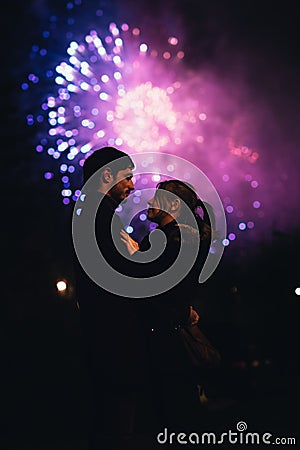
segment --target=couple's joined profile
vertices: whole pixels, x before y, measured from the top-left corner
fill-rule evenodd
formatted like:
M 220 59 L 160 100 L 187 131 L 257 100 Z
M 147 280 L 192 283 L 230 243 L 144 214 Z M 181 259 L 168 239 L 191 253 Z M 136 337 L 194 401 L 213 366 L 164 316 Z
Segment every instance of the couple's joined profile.
M 186 324 L 197 323 L 199 316 L 192 306 L 197 287 L 197 280 L 208 253 L 210 244 L 210 224 L 206 206 L 198 197 L 192 186 L 180 180 L 166 180 L 157 185 L 154 197 L 148 201 L 147 217 L 165 235 L 165 248 L 158 258 L 141 265 L 135 257 L 151 248 L 151 233 L 147 234 L 140 242 L 135 241 L 126 232 L 119 216 L 114 213 L 116 209 L 134 189 L 133 174 L 134 163 L 128 154 L 112 147 L 106 147 L 92 153 L 84 162 L 83 171 L 85 183 L 101 168 L 97 175 L 95 187 L 88 195 L 100 197 L 95 220 L 95 233 L 98 246 L 105 259 L 115 270 L 130 276 L 148 277 L 161 274 L 173 265 L 182 247 L 188 251 L 200 243 L 195 264 L 180 281 L 176 280 L 171 288 L 153 296 L 137 300 L 115 294 L 96 284 L 88 275 L 75 257 L 76 291 L 79 305 L 85 354 L 89 378 L 88 388 L 90 401 L 89 423 L 90 427 L 89 450 L 130 448 L 130 438 L 138 428 L 146 408 L 144 403 L 149 401 L 149 409 L 152 413 L 153 430 L 159 431 L 167 426 L 183 430 L 191 429 L 201 421 L 201 412 L 195 375 L 185 352 L 179 342 L 175 327 Z M 119 237 L 119 246 L 123 246 L 123 255 L 118 250 L 112 235 L 112 221 L 114 237 Z M 203 211 L 200 217 L 198 208 Z

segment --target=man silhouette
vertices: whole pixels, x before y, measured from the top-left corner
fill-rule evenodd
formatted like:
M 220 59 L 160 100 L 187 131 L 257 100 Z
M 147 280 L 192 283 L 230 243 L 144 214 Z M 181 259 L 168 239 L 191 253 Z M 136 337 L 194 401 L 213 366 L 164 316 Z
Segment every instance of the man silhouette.
M 92 280 L 76 259 L 75 267 L 76 289 L 80 312 L 83 339 L 90 383 L 89 387 L 90 409 L 89 426 L 90 430 L 89 443 L 89 450 L 108 449 L 121 450 L 134 431 L 135 414 L 139 396 L 144 384 L 144 362 L 145 352 L 140 330 L 137 310 L 139 302 L 116 295 L 102 288 Z M 113 240 L 112 233 L 120 239 L 120 232 L 123 226 L 119 216 L 114 212 L 120 203 L 126 199 L 134 189 L 132 170 L 135 166 L 129 155 L 112 147 L 104 147 L 92 153 L 86 160 L 83 166 L 84 184 L 97 172 L 96 180 L 92 184 L 92 189 L 87 190 L 87 197 L 83 204 L 83 214 L 88 213 L 89 199 L 100 201 L 95 220 L 95 232 L 97 243 L 102 254 L 111 267 L 120 272 L 124 272 L 124 268 L 129 261 L 119 253 Z

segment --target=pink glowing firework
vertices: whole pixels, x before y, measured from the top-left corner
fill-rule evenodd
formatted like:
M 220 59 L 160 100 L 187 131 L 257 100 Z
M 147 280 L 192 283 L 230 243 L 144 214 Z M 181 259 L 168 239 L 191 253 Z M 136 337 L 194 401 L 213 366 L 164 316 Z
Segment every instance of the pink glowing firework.
M 114 130 L 129 147 L 138 151 L 145 151 L 158 150 L 163 147 L 171 141 L 171 136 L 175 129 L 177 124 L 177 117 L 170 99 L 166 91 L 157 87 L 153 87 L 152 82 L 147 82 L 126 93 L 122 98 L 118 99 L 115 111 Z
M 74 37 L 73 33 L 66 33 L 68 43 L 65 53 L 58 58 L 56 53 L 50 68 L 43 73 L 45 86 L 41 86 L 43 80 L 42 71 L 47 50 L 34 46 L 32 54 L 35 67 L 30 72 L 22 86 L 25 95 L 29 94 L 23 104 L 31 104 L 33 88 L 43 87 L 36 95 L 41 103 L 39 112 L 34 106 L 27 114 L 27 124 L 37 128 L 35 149 L 40 153 L 48 155 L 44 169 L 44 179 L 58 179 L 62 186 L 59 190 L 65 205 L 72 204 L 80 194 L 81 182 L 76 169 L 83 164 L 86 157 L 96 149 L 108 145 L 119 147 L 129 153 L 155 151 L 170 153 L 185 157 L 200 167 L 213 181 L 217 189 L 222 193 L 224 205 L 232 223 L 232 231 L 239 233 L 245 230 L 238 225 L 245 220 L 246 230 L 257 227 L 257 220 L 264 216 L 262 200 L 258 209 L 253 207 L 259 188 L 258 176 L 246 166 L 241 170 L 238 161 L 247 164 L 256 162 L 256 153 L 237 131 L 235 126 L 232 135 L 232 124 L 236 122 L 238 101 L 230 95 L 223 84 L 210 73 L 188 69 L 183 62 L 185 54 L 179 38 L 176 33 L 161 40 L 159 44 L 146 41 L 140 28 L 125 23 L 118 25 L 112 21 L 107 27 L 100 24 L 81 36 Z M 146 176 L 137 177 L 137 189 L 156 184 L 160 177 L 159 169 L 149 182 Z M 238 186 L 249 191 L 249 198 L 240 196 Z M 193 183 L 189 173 L 183 173 L 181 178 Z M 228 245 L 236 234 L 232 233 L 224 245 Z M 134 195 L 134 202 L 138 203 L 138 195 Z M 242 153 L 237 155 L 238 149 L 245 149 Z M 171 178 L 173 169 L 167 168 Z

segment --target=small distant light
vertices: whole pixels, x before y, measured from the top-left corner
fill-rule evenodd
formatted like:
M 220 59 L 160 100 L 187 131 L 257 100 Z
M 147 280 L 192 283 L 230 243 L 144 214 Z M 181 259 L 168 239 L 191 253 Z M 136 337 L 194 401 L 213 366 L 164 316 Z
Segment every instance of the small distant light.
M 295 294 L 299 296 L 300 296 L 300 287 L 297 287 L 295 290 Z
M 174 170 L 174 165 L 170 164 L 167 166 L 167 170 L 170 172 L 173 172 Z
M 171 58 L 171 56 L 170 52 L 164 52 L 163 54 L 163 58 L 167 60 Z
M 64 84 L 65 81 L 64 78 L 63 78 L 59 76 L 55 78 L 55 82 L 60 85 L 63 84 Z
M 79 215 L 81 214 L 82 210 L 82 208 L 78 208 L 76 211 L 76 215 L 80 216 Z
M 248 223 L 247 221 L 247 226 L 249 229 L 253 229 L 254 227 L 254 222 L 250 221 Z
M 114 116 L 113 111 L 108 111 L 106 115 L 106 119 L 107 121 L 112 122 L 114 120 Z
M 132 34 L 135 36 L 137 36 L 141 33 L 140 32 L 139 28 L 135 28 L 132 30 Z
M 100 56 L 102 56 L 106 55 L 106 51 L 104 47 L 100 46 L 102 47 L 99 47 L 98 52 Z
M 27 115 L 27 124 L 29 125 L 33 125 L 34 121 L 34 119 L 32 115 L 30 114 L 31 115 Z
M 116 80 L 120 80 L 122 77 L 121 73 L 117 71 L 114 73 L 114 77 Z
M 240 222 L 242 223 L 239 223 L 238 228 L 241 230 L 245 230 L 246 228 L 246 224 L 244 222 Z
M 247 181 L 251 181 L 252 180 L 252 176 L 250 174 L 246 174 L 248 175 L 245 175 L 245 180 Z
M 67 287 L 67 283 L 65 281 L 61 280 L 59 281 L 57 281 L 56 286 L 58 291 L 61 292 L 61 293 L 66 291 Z
M 226 211 L 229 213 L 232 213 L 234 209 L 233 206 L 230 205 L 226 207 Z
M 123 44 L 123 42 L 121 38 L 117 38 L 115 41 L 115 45 L 118 47 L 121 47 Z
M 53 97 L 48 97 L 48 107 L 50 107 L 50 108 L 55 106 L 55 98 Z
M 169 44 L 173 45 L 177 45 L 178 43 L 178 39 L 175 37 L 169 37 L 168 42 Z
M 254 180 L 251 182 L 251 187 L 253 188 L 257 188 L 258 186 L 258 182 Z
M 122 23 L 121 29 L 124 31 L 128 31 L 129 27 L 128 24 L 124 23 L 123 25 Z
M 145 221 L 147 219 L 147 215 L 143 213 L 142 214 L 141 213 L 139 217 L 141 221 Z
M 254 201 L 253 203 L 253 207 L 256 209 L 260 208 L 261 204 L 259 201 Z
M 199 119 L 203 121 L 205 121 L 207 119 L 207 115 L 204 113 L 200 113 L 199 115 Z
M 120 56 L 117 55 L 113 57 L 113 61 L 116 65 L 120 65 L 122 61 L 120 57 Z
M 143 43 L 140 45 L 140 51 L 144 53 L 147 52 L 148 47 L 147 44 Z
M 103 92 L 101 92 L 99 96 L 100 99 L 104 101 L 106 101 L 108 98 L 109 97 L 107 93 Z
M 101 79 L 103 83 L 107 83 L 109 80 L 109 76 L 105 74 L 101 76 Z
M 70 83 L 67 87 L 68 91 L 72 92 L 76 92 L 77 88 L 75 85 Z
M 152 176 L 152 180 L 155 182 L 159 182 L 161 179 L 160 175 L 156 174 Z M 144 182 L 143 184 L 145 184 Z M 143 180 L 142 181 L 143 183 Z
M 91 147 L 91 146 L 88 142 L 88 144 L 83 145 L 80 150 L 82 154 L 83 153 L 88 153 L 90 151 Z
M 222 242 L 223 246 L 227 246 L 231 243 L 230 242 L 229 240 L 225 238 L 225 240 L 224 238 Z
M 48 180 L 53 178 L 54 176 L 55 175 L 51 172 L 47 172 L 44 174 L 44 178 Z
M 140 203 L 140 198 L 138 197 L 134 197 L 133 199 L 133 203 L 138 204 Z
M 228 236 L 229 240 L 235 240 L 236 239 L 236 235 L 234 233 L 230 233 Z
M 72 195 L 72 191 L 69 189 L 63 189 L 61 193 L 62 195 L 62 196 L 66 197 L 70 197 Z
M 225 174 L 224 174 L 222 178 L 224 182 L 228 182 L 230 178 L 229 175 Z
M 127 226 L 126 228 L 126 232 L 129 234 L 131 234 L 133 231 L 133 227 L 131 226 Z
M 89 84 L 86 82 L 82 82 L 80 85 L 81 89 L 86 91 L 87 90 L 89 89 Z
M 177 56 L 179 59 L 183 59 L 184 57 L 184 52 L 183 51 L 179 51 L 177 54 Z

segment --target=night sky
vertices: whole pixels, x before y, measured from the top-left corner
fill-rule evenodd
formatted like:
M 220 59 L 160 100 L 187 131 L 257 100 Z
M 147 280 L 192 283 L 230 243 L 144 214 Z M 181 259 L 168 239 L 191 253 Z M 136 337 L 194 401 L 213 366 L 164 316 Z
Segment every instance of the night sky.
M 292 419 L 291 410 L 299 367 L 298 335 L 299 298 L 295 294 L 295 288 L 299 287 L 299 187 L 300 89 L 299 30 L 300 10 L 298 2 L 219 1 L 186 0 L 150 1 L 114 0 L 105 2 L 82 2 L 82 14 L 74 15 L 79 27 L 89 20 L 89 12 L 101 6 L 109 20 L 124 21 L 144 29 L 148 41 L 176 29 L 183 43 L 186 70 L 211 72 L 236 98 L 235 86 L 247 86 L 246 93 L 236 104 L 253 118 L 254 133 L 263 149 L 258 172 L 264 183 L 264 199 L 267 205 L 266 227 L 260 235 L 242 239 L 226 250 L 220 265 L 204 287 L 199 307 L 204 307 L 202 316 L 208 331 L 214 334 L 231 370 L 229 389 L 239 386 L 233 395 L 241 407 L 239 414 L 250 400 L 244 392 L 250 385 L 254 396 L 265 398 L 262 408 L 255 405 L 246 410 L 253 427 L 280 429 L 287 435 L 296 435 L 296 418 Z M 3 417 L 6 433 L 11 433 L 16 423 L 25 435 L 35 435 L 34 422 L 40 425 L 40 435 L 45 436 L 54 427 L 53 437 L 72 433 L 74 420 L 81 415 L 85 399 L 80 387 L 81 379 L 85 377 L 80 356 L 80 337 L 78 312 L 73 289 L 70 211 L 59 199 L 57 184 L 44 180 L 43 174 L 45 161 L 34 150 L 35 127 L 27 127 L 21 85 L 30 69 L 29 53 L 33 44 L 39 41 L 51 15 L 57 15 L 62 28 L 66 16 L 65 1 L 9 2 L 1 16 L 2 47 L 1 84 L 2 91 L 1 154 L 3 179 L 2 208 L 5 226 L 2 233 L 2 316 L 1 338 L 4 350 L 3 365 L 6 378 Z M 64 298 L 56 292 L 55 281 L 60 278 L 67 278 L 72 288 Z M 281 397 L 279 410 L 263 422 L 263 411 L 271 410 L 278 392 Z M 252 360 L 260 360 L 259 375 L 253 374 Z M 242 372 L 240 361 L 246 361 L 250 369 Z M 59 36 L 57 32 L 57 53 L 61 54 Z M 266 359 L 272 364 L 265 369 L 261 367 Z M 80 431 L 80 439 L 84 439 L 84 431 Z M 249 140 L 255 146 L 258 142 Z

